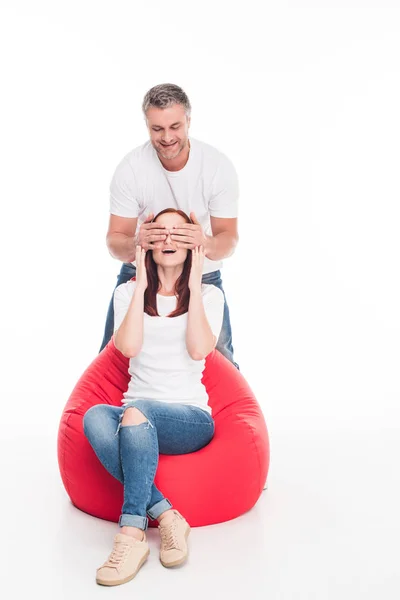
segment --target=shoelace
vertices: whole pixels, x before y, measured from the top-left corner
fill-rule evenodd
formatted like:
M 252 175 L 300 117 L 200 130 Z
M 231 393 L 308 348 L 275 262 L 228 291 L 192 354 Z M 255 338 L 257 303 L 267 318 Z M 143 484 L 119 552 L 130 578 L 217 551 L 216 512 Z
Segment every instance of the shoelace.
M 108 566 L 113 567 L 120 565 L 125 558 L 128 552 L 131 547 L 130 545 L 123 542 L 115 542 L 113 549 L 111 553 L 104 566 Z
M 160 527 L 160 532 L 163 544 L 165 550 L 177 549 L 180 550 L 176 535 L 176 522 L 175 520 L 168 524 Z

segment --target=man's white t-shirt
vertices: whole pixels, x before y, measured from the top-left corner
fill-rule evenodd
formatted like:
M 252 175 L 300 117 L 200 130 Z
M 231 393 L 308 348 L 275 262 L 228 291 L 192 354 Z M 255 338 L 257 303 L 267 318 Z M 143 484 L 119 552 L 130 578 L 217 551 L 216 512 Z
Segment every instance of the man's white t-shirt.
M 173 318 L 166 316 L 176 309 L 177 300 L 175 296 L 164 296 L 157 294 L 157 309 L 160 316 L 151 316 L 144 312 L 143 344 L 139 353 L 129 361 L 129 373 L 131 377 L 128 388 L 124 395 L 124 403 L 137 399 L 150 399 L 168 402 L 176 402 L 198 406 L 211 414 L 211 409 L 208 405 L 208 394 L 201 380 L 206 360 L 193 360 L 186 349 L 186 336 L 188 312 Z M 224 297 L 222 291 L 214 285 L 202 284 L 202 297 L 206 316 L 213 334 L 218 338 L 222 327 L 224 306 Z M 119 328 L 128 310 L 136 285 L 136 281 L 129 281 L 116 288 L 114 296 L 114 332 Z
M 239 191 L 237 174 L 231 161 L 222 153 L 212 146 L 190 137 L 190 149 L 188 161 L 181 170 L 172 172 L 165 169 L 150 141 L 136 148 L 126 155 L 117 167 L 110 186 L 110 213 L 121 217 L 138 218 L 138 229 L 151 211 L 155 215 L 167 208 L 174 208 L 182 210 L 189 216 L 190 212 L 194 212 L 206 235 L 212 235 L 210 216 L 222 218 L 236 218 L 238 214 L 238 201 Z M 203 274 L 221 269 L 222 261 L 214 261 L 204 258 Z

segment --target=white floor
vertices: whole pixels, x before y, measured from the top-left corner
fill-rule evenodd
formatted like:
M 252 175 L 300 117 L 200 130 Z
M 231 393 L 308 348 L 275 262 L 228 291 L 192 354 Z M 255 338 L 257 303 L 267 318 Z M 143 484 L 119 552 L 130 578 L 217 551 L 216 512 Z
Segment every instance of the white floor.
M 2 599 L 48 597 L 75 600 L 94 597 L 192 599 L 237 598 L 278 600 L 395 599 L 400 598 L 400 517 L 399 473 L 400 443 L 399 430 L 376 425 L 356 431 L 349 428 L 329 429 L 314 422 L 309 428 L 271 430 L 271 467 L 268 487 L 253 510 L 232 522 L 210 527 L 193 529 L 190 539 L 190 557 L 186 565 L 176 570 L 167 570 L 158 563 L 157 530 L 149 530 L 150 558 L 133 581 L 112 589 L 97 586 L 94 581 L 95 568 L 107 558 L 117 526 L 84 514 L 72 506 L 61 483 L 56 458 L 56 437 L 35 437 L 26 425 L 22 431 L 9 426 L 3 433 L 0 450 L 2 519 L 1 534 Z

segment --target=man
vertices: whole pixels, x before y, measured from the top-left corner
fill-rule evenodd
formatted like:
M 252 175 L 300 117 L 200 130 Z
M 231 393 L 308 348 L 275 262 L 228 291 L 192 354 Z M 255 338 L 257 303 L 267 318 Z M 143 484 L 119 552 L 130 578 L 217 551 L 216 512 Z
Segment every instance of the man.
M 152 220 L 159 211 L 171 207 L 179 208 L 191 216 L 192 224 L 186 224 L 171 234 L 171 240 L 177 246 L 190 250 L 200 245 L 204 245 L 205 255 L 202 283 L 217 285 L 224 294 L 220 270 L 222 264 L 221 259 L 231 256 L 238 241 L 237 219 L 239 190 L 236 171 L 228 158 L 214 147 L 189 137 L 191 105 L 187 96 L 181 88 L 172 84 L 161 84 L 150 89 L 144 97 L 142 108 L 151 140 L 128 153 L 117 167 L 111 183 L 110 218 L 107 236 L 107 245 L 111 255 L 124 262 L 117 280 L 117 286 L 134 277 L 136 273 L 134 263 L 137 244 L 148 250 L 165 239 L 167 234 Z M 225 299 L 223 326 L 216 348 L 238 368 L 233 358 L 232 336 L 228 306 Z M 101 351 L 113 335 L 114 315 L 112 298 L 109 307 Z

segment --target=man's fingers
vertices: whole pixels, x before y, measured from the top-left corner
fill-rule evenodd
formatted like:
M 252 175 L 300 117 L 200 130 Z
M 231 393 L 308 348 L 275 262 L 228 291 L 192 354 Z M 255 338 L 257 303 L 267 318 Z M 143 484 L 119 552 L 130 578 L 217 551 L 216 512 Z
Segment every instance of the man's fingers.
M 196 244 L 190 243 L 178 242 L 177 244 L 177 248 L 192 249 L 194 249 L 196 246 Z
M 179 242 L 191 243 L 194 244 L 194 238 L 189 236 L 180 235 L 176 235 L 175 234 L 171 235 L 171 240 Z
M 149 213 L 148 217 L 147 215 L 145 222 L 144 220 L 144 223 L 148 223 L 149 222 L 154 218 L 154 214 L 153 213 Z
M 159 239 L 164 239 L 167 237 L 168 233 L 167 231 L 159 229 L 151 229 L 153 230 L 142 231 L 140 234 L 141 239 L 144 241 L 148 241 L 149 238 L 154 237 L 159 237 Z
M 158 223 L 146 223 L 148 224 L 143 223 L 141 227 L 146 230 L 151 230 L 158 229 L 161 231 L 165 230 L 166 226 L 162 224 Z
M 149 242 L 163 241 L 165 240 L 167 236 L 164 234 L 159 235 L 153 234 L 151 234 L 146 236 L 146 241 Z
M 142 247 L 146 252 L 147 250 L 152 248 L 152 245 L 147 242 L 148 241 L 143 241 L 142 243 Z
M 190 217 L 194 224 L 200 225 L 200 224 L 194 212 L 191 212 L 190 215 Z
M 198 231 L 199 229 L 198 225 L 195 225 L 187 223 L 182 223 L 184 224 L 180 224 L 179 227 L 173 227 L 171 230 L 171 231 L 176 232 L 182 232 L 187 233 L 189 229 L 190 230 L 193 231 Z

